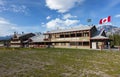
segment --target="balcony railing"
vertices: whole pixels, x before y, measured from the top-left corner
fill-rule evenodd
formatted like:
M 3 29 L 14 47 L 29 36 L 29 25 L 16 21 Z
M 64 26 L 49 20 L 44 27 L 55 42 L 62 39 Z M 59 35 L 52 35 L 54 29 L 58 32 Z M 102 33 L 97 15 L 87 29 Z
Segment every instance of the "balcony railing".
M 74 38 L 56 38 L 50 40 L 52 41 L 89 41 L 90 39 L 90 37 L 76 37 Z
M 44 41 L 50 41 L 50 39 L 44 39 Z
M 22 43 L 19 41 L 12 41 L 9 43 Z

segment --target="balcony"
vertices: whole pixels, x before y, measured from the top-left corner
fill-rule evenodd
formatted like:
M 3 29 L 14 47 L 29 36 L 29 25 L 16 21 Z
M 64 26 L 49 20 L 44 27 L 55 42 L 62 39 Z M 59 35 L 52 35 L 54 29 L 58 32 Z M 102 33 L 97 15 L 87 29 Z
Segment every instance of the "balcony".
M 21 43 L 21 41 L 12 41 L 9 43 Z
M 50 39 L 46 39 L 48 38 L 44 39 L 44 41 L 50 41 Z
M 55 42 L 60 41 L 90 41 L 90 37 L 76 37 L 72 38 L 55 38 L 50 40 L 53 42 L 54 42 L 57 41 Z

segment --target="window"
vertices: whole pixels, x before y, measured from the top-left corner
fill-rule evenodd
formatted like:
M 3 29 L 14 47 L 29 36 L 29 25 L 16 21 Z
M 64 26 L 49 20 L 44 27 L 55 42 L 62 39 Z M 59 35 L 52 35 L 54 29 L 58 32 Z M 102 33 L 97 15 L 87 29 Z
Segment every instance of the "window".
M 78 45 L 81 46 L 82 46 L 82 42 L 79 42 Z
M 56 34 L 56 38 L 59 38 L 61 36 L 58 34 Z
M 67 34 L 66 33 L 65 38 L 68 38 L 70 36 Z
M 65 46 L 67 44 L 65 43 L 61 43 L 61 46 Z
M 71 34 L 71 37 L 75 37 L 75 34 Z
M 89 42 L 83 42 L 83 46 L 89 46 Z
M 77 33 L 77 37 L 82 37 L 82 34 L 81 33 Z
M 64 38 L 64 35 L 60 35 L 60 38 Z
M 75 46 L 78 45 L 78 42 L 71 42 L 70 44 L 71 46 Z
M 55 35 L 53 33 L 52 38 L 55 38 Z
M 56 46 L 59 46 L 59 43 L 55 43 Z
M 87 33 L 82 34 L 84 35 L 84 37 L 88 37 L 89 35 L 88 31 Z

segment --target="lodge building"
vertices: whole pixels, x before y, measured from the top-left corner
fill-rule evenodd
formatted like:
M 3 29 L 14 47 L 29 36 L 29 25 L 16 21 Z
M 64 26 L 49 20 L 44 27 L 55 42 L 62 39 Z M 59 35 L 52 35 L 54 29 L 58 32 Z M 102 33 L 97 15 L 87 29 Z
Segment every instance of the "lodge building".
M 14 33 L 14 34 L 12 38 L 11 39 L 10 43 L 10 47 L 29 47 L 29 38 L 35 36 L 35 34 L 31 33 L 25 33 L 27 34 L 21 33 L 23 34 L 19 34 L 15 32 Z
M 90 48 L 94 49 L 98 49 L 102 46 L 104 48 L 108 48 L 110 44 L 110 40 L 106 35 L 105 31 L 104 30 L 98 31 L 95 26 L 82 26 L 73 28 L 67 29 L 65 29 L 50 31 L 44 34 L 45 35 L 49 36 L 49 38 L 44 38 L 47 39 L 51 42 L 52 46 L 54 46 L 56 48 L 75 48 L 90 49 Z
M 37 48 L 46 47 L 63 48 L 72 48 L 89 49 L 100 49 L 101 47 L 104 48 L 109 48 L 110 46 L 110 42 L 111 40 L 107 37 L 105 32 L 104 30 L 98 31 L 96 27 L 97 26 L 80 26 L 78 27 L 71 28 L 65 29 L 60 29 L 49 31 L 45 33 L 37 35 L 36 35 L 32 33 L 25 34 L 18 36 L 14 35 L 14 36 L 11 41 L 10 43 L 11 47 L 33 47 Z

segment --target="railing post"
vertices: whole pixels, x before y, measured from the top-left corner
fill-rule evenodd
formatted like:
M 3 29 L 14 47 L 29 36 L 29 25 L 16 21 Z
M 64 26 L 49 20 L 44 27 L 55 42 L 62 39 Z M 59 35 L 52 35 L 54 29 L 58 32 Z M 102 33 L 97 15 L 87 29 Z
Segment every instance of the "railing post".
M 118 48 L 120 52 L 120 45 Z
M 101 49 L 102 52 L 102 45 L 100 45 Z

